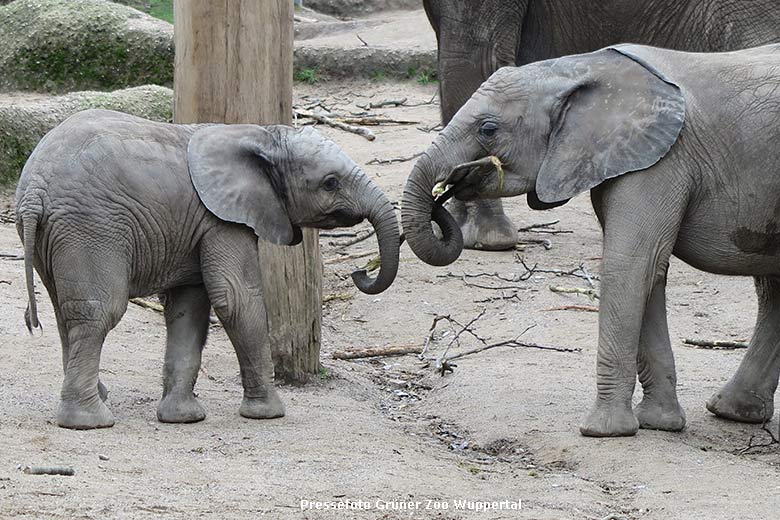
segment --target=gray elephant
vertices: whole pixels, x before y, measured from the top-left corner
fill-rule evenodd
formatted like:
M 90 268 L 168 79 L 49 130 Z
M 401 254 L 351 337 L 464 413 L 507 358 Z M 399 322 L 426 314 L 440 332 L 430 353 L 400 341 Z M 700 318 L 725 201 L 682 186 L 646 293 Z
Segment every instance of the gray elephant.
M 447 124 L 457 111 L 490 75 L 501 66 L 522 65 L 556 57 L 593 51 L 612 44 L 633 43 L 697 52 L 731 51 L 780 41 L 780 3 L 775 0 L 653 0 L 622 0 L 585 2 L 580 0 L 424 0 L 425 8 L 438 39 L 440 88 L 443 124 Z M 517 241 L 517 229 L 505 214 L 500 201 L 477 201 L 465 203 L 455 200 L 448 207 L 461 228 L 465 247 L 490 250 L 511 249 Z
M 257 251 L 257 237 L 279 244 L 298 244 L 302 227 L 329 228 L 354 225 L 367 218 L 377 231 L 382 266 L 374 280 L 361 270 L 352 274 L 357 288 L 372 295 L 389 288 L 397 272 L 400 236 L 393 206 L 358 166 L 335 145 L 310 128 L 298 130 L 283 126 L 229 125 L 178 125 L 158 123 L 111 111 L 91 110 L 74 115 L 43 137 L 23 169 L 16 194 L 17 228 L 24 244 L 29 303 L 26 316 L 29 329 L 38 326 L 33 285 L 33 265 L 51 296 L 63 349 L 64 379 L 57 421 L 61 427 L 83 429 L 113 426 L 114 418 L 104 402 L 107 392 L 97 378 L 103 339 L 124 315 L 129 298 L 163 292 L 167 333 L 163 396 L 156 413 L 162 422 L 194 422 L 206 416 L 193 394 L 212 305 L 236 350 L 245 394 L 239 414 L 253 419 L 284 416 L 284 407 L 272 384 L 273 373 Z
M 446 265 L 457 258 L 462 248 L 461 229 L 440 203 L 451 195 L 466 200 L 527 194 L 541 205 L 558 205 L 588 189 L 604 234 L 595 404 L 580 430 L 590 436 L 632 436 L 639 427 L 676 431 L 684 428 L 685 416 L 677 400 L 675 368 L 667 326 L 665 303 L 666 274 L 671 254 L 700 269 L 715 273 L 754 276 L 760 302 L 756 330 L 740 367 L 728 383 L 707 402 L 709 410 L 724 418 L 757 423 L 771 417 L 780 368 L 780 135 L 780 44 L 727 53 L 699 54 L 628 45 L 496 71 L 463 106 L 414 167 L 403 193 L 402 223 L 407 242 L 418 257 L 432 265 Z M 634 412 L 630 405 L 638 373 L 645 396 Z M 440 181 L 453 186 L 435 201 L 431 190 Z M 440 241 L 433 233 L 431 219 L 439 224 L 445 237 Z M 492 155 L 502 162 L 503 176 L 492 170 Z

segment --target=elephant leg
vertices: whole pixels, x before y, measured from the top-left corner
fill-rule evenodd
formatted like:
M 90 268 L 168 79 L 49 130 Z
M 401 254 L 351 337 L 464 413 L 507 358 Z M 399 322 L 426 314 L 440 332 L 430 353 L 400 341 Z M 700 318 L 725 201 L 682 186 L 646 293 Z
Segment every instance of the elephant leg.
M 634 411 L 639 423 L 640 428 L 673 431 L 679 431 L 684 428 L 686 420 L 684 412 L 679 404 L 676 391 L 676 369 L 667 324 L 665 292 L 665 277 L 656 281 L 646 308 L 641 330 L 637 362 L 639 379 L 643 389 L 643 398 Z
M 517 243 L 517 228 L 505 214 L 501 199 L 479 200 L 464 202 L 457 199 L 453 199 L 448 203 L 447 208 L 461 229 L 465 248 L 481 250 L 506 250 L 514 248 Z
M 758 298 L 758 312 L 756 326 L 747 351 L 737 371 L 726 384 L 707 401 L 706 406 L 709 411 L 720 417 L 732 420 L 751 423 L 760 423 L 770 420 L 773 414 L 774 397 L 780 375 L 780 278 L 755 277 L 755 285 Z
M 53 306 L 56 321 L 61 344 L 62 355 L 63 373 L 66 371 L 69 357 L 69 349 L 68 330 L 63 316 L 58 303 L 57 293 L 55 284 L 47 277 L 42 276 L 41 279 L 46 288 Z M 102 401 L 106 401 L 108 394 L 108 390 L 102 382 L 98 378 L 98 393 Z M 43 273 L 42 267 L 37 258 L 35 262 L 38 273 Z
M 207 337 L 209 322 L 210 302 L 205 287 L 201 285 L 173 288 L 166 293 L 165 308 L 165 316 L 167 332 L 167 339 L 163 379 L 163 395 L 157 409 L 158 421 L 169 423 L 190 423 L 205 419 L 205 411 L 195 397 L 193 391 L 201 364 L 201 353 Z
M 604 230 L 597 364 L 597 395 L 594 405 L 579 429 L 584 436 L 632 436 L 638 431 L 639 423 L 632 409 L 632 398 L 638 371 L 639 345 L 642 331 L 653 326 L 644 322 L 648 316 L 658 322 L 658 315 L 666 311 L 656 301 L 657 309 L 648 309 L 656 286 L 664 286 L 666 272 L 677 235 L 686 208 L 688 192 L 665 183 L 655 182 L 649 172 L 645 178 L 626 176 L 592 190 L 592 200 Z M 655 349 L 643 352 L 643 375 L 647 375 L 647 361 L 664 359 L 662 344 L 656 344 Z M 668 179 L 670 173 L 659 170 L 658 175 Z M 656 365 L 659 373 L 668 370 L 668 366 L 661 368 Z
M 62 276 L 54 276 L 57 286 L 58 323 L 63 323 L 66 330 L 67 357 L 57 421 L 59 426 L 74 429 L 85 429 L 109 427 L 114 424 L 113 416 L 103 401 L 99 387 L 99 365 L 102 346 L 108 332 L 119 322 L 127 307 L 127 285 L 112 274 L 118 271 L 106 267 L 108 262 L 104 263 L 99 274 L 85 271 L 89 266 L 74 270 L 72 266 L 80 264 L 65 261 Z M 77 255 L 81 260 L 88 255 Z
M 230 225 L 213 230 L 204 237 L 201 248 L 201 260 L 204 282 L 209 298 L 235 349 L 240 367 L 244 396 L 239 412 L 243 417 L 260 419 L 282 417 L 285 412 L 284 406 L 273 384 L 273 366 L 269 342 L 266 312 L 262 294 L 256 236 L 247 227 Z

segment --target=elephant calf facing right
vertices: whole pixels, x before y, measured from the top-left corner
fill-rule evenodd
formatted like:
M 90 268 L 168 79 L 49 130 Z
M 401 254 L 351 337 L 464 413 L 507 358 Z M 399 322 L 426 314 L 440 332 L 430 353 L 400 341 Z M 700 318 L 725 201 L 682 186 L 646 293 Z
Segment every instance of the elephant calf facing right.
M 163 396 L 156 413 L 162 422 L 191 422 L 203 419 L 206 413 L 193 395 L 212 304 L 234 347 L 239 361 L 244 392 L 240 413 L 249 418 L 282 417 L 285 409 L 272 384 L 273 373 L 258 259 L 257 238 L 287 245 L 301 242 L 301 227 L 329 228 L 354 225 L 367 218 L 376 229 L 381 259 L 380 273 L 372 280 L 363 270 L 352 274 L 358 289 L 373 295 L 390 287 L 398 268 L 399 231 L 393 205 L 356 164 L 335 145 L 310 128 L 246 125 L 178 125 L 157 123 L 111 111 L 93 110 L 76 114 L 46 135 L 36 148 L 22 171 L 17 191 L 17 229 L 23 241 L 29 298 L 28 327 L 38 327 L 33 284 L 33 265 L 51 296 L 62 344 L 65 375 L 57 419 L 59 426 L 81 429 L 113 426 L 114 418 L 104 402 L 107 392 L 97 377 L 104 336 L 119 322 L 131 297 L 164 293 L 167 334 Z

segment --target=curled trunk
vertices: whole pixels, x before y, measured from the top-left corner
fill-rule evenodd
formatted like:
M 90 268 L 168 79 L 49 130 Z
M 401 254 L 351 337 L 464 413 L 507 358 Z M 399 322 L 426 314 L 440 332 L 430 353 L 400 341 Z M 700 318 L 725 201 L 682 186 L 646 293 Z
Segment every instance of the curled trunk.
M 371 278 L 365 270 L 356 271 L 352 273 L 352 279 L 360 291 L 369 294 L 377 294 L 387 289 L 393 282 L 397 273 L 399 260 L 400 234 L 394 208 L 383 192 L 368 180 L 364 188 L 361 200 L 365 201 L 365 205 L 367 218 L 375 230 L 379 246 L 380 258 L 380 265 L 379 272 L 375 278 Z
M 434 201 L 432 190 L 438 179 L 443 178 L 448 169 L 442 166 L 449 163 L 445 161 L 435 143 L 428 152 L 419 159 L 408 179 L 404 190 L 402 206 L 402 223 L 406 240 L 415 255 L 428 264 L 436 266 L 449 265 L 459 257 L 463 248 L 463 239 L 459 226 L 445 208 Z M 438 225 L 443 233 L 440 240 L 433 232 L 432 221 Z

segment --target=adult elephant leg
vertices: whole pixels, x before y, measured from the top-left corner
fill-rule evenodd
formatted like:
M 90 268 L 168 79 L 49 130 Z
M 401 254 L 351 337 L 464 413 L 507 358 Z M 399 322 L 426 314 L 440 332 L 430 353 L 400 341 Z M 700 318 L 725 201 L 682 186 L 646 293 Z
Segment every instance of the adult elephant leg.
M 201 364 L 201 354 L 208 334 L 210 302 L 205 287 L 199 285 L 174 288 L 166 293 L 165 306 L 165 316 L 167 332 L 167 339 L 163 380 L 163 395 L 157 409 L 158 421 L 169 423 L 190 423 L 205 419 L 205 411 L 195 397 L 193 390 Z
M 74 429 L 87 429 L 109 427 L 114 424 L 113 416 L 103 401 L 99 389 L 99 363 L 103 343 L 108 332 L 119 322 L 127 307 L 127 282 L 116 275 L 126 269 L 120 261 L 112 262 L 117 268 L 113 268 L 111 259 L 102 259 L 99 268 L 83 260 L 91 256 L 79 250 L 71 254 L 63 251 L 60 256 L 61 263 L 53 269 L 53 277 L 56 281 L 57 291 L 58 322 L 64 323 L 68 343 L 63 351 L 68 357 L 64 359 L 65 373 L 57 419 L 58 426 Z
M 273 366 L 270 348 L 265 306 L 262 293 L 257 248 L 257 238 L 247 226 L 227 225 L 210 232 L 204 239 L 201 248 L 201 262 L 204 283 L 210 300 L 234 347 L 238 358 L 244 390 L 244 396 L 239 412 L 243 417 L 261 419 L 281 417 L 285 414 L 284 406 L 273 384 Z
M 447 208 L 461 229 L 465 248 L 481 250 L 506 250 L 514 248 L 517 243 L 517 228 L 504 212 L 502 201 L 497 199 L 470 201 L 466 202 L 455 199 L 449 202 Z
M 737 371 L 726 384 L 707 401 L 706 406 L 709 411 L 720 417 L 741 422 L 761 423 L 772 418 L 774 396 L 780 375 L 780 279 L 767 277 L 755 277 L 755 285 L 758 298 L 758 313 L 756 325 L 749 347 Z
M 679 431 L 684 428 L 686 420 L 684 412 L 679 404 L 676 391 L 676 369 L 667 324 L 665 293 L 666 275 L 656 281 L 646 308 L 641 331 L 637 363 L 639 379 L 643 389 L 643 398 L 634 411 L 639 423 L 640 428 L 673 431 Z

